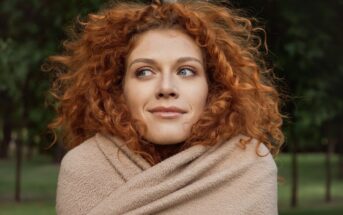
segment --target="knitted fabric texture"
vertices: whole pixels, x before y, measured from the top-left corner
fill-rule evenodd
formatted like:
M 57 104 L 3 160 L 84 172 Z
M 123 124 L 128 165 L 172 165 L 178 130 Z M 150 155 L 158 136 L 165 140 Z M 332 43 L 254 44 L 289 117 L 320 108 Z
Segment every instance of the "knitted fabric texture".
M 196 145 L 178 153 L 153 166 L 140 156 L 131 151 L 121 140 L 115 137 L 105 136 L 99 133 L 68 152 L 63 159 L 60 168 L 57 188 L 56 209 L 58 215 L 77 215 L 81 214 L 94 215 L 115 215 L 119 214 L 136 215 L 140 214 L 181 215 L 209 215 L 231 214 L 240 215 L 273 215 L 278 214 L 277 205 L 277 168 L 273 158 L 264 144 L 258 145 L 256 140 L 252 139 L 244 149 L 238 146 L 240 139 L 247 139 L 247 137 L 240 135 L 213 146 Z M 256 154 L 256 148 L 261 155 L 269 154 L 267 156 L 261 157 Z

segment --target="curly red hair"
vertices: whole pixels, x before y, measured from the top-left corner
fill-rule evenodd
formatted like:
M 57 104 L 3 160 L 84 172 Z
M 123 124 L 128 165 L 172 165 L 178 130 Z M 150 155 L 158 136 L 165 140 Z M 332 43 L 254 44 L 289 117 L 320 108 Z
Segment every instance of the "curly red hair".
M 197 144 L 211 145 L 239 134 L 243 134 L 256 139 L 265 144 L 273 155 L 277 154 L 284 140 L 283 134 L 281 130 L 282 116 L 279 110 L 280 96 L 273 84 L 272 73 L 267 67 L 260 49 L 265 43 L 258 34 L 265 31 L 261 28 L 253 26 L 255 19 L 242 16 L 238 11 L 216 4 L 203 1 L 184 1 L 180 3 L 171 3 L 165 4 L 155 3 L 147 5 L 140 3 L 116 3 L 105 9 L 95 14 L 89 14 L 86 21 L 78 21 L 70 39 L 64 42 L 65 54 L 53 56 L 49 58 L 51 69 L 59 74 L 53 84 L 51 91 L 57 101 L 57 117 L 48 127 L 53 130 L 61 128 L 67 138 L 64 145 L 70 150 L 98 132 L 117 136 L 123 139 L 130 148 L 139 153 L 152 164 L 162 161 L 163 153 L 144 146 L 139 130 L 142 125 L 132 118 L 124 101 L 122 87 L 126 58 L 134 46 L 137 37 L 143 32 L 154 29 L 178 29 L 192 37 L 198 46 L 202 49 L 206 64 L 206 69 L 209 80 L 209 87 L 208 104 L 198 122 L 194 124 L 189 137 L 178 151 Z

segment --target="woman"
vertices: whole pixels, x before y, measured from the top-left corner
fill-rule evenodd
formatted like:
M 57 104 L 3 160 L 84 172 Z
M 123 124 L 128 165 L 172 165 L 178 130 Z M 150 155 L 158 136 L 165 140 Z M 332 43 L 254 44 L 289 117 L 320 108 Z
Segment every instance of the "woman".
M 137 3 L 117 3 L 95 14 L 90 14 L 69 40 L 64 43 L 66 51 L 63 55 L 50 57 L 53 67 L 60 75 L 54 83 L 53 92 L 58 102 L 58 116 L 49 127 L 53 129 L 61 129 L 66 135 L 65 144 L 69 151 L 62 161 L 58 180 L 56 209 L 59 214 L 277 214 L 277 168 L 273 159 L 283 142 L 283 135 L 281 131 L 282 117 L 279 111 L 279 95 L 274 87 L 260 52 L 261 40 L 257 35 L 262 29 L 252 26 L 252 20 L 239 15 L 238 11 L 204 1 L 191 1 L 163 3 L 155 1 L 148 5 Z

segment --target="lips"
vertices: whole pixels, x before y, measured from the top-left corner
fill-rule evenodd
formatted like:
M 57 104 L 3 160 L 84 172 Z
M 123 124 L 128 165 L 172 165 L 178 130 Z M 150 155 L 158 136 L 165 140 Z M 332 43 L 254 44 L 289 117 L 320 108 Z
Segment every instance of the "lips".
M 153 108 L 148 111 L 151 112 L 174 112 L 181 113 L 185 113 L 188 112 L 180 108 L 173 106 L 167 107 L 159 106 L 154 108 Z
M 188 112 L 180 108 L 173 106 L 167 107 L 159 106 L 154 108 L 153 108 L 148 111 L 150 112 L 154 115 L 162 118 L 166 118 L 170 119 L 179 117 L 183 114 Z

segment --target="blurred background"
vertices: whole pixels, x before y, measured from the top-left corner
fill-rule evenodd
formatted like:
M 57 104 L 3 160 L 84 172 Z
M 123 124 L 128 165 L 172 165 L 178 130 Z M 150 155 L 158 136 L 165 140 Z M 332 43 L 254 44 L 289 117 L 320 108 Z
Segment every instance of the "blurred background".
M 267 32 L 267 42 L 270 50 L 268 60 L 273 63 L 274 70 L 279 79 L 280 91 L 288 95 L 282 107 L 284 113 L 289 115 L 284 124 L 286 141 L 276 159 L 279 178 L 279 209 L 281 215 L 292 214 L 343 214 L 343 50 L 343 0 L 231 0 L 232 5 L 245 10 L 248 14 L 257 18 L 264 24 Z M 59 163 L 65 152 L 58 144 L 48 148 L 52 140 L 45 127 L 54 115 L 53 108 L 47 106 L 48 92 L 53 75 L 41 71 L 41 65 L 48 56 L 62 51 L 62 41 L 67 38 L 65 31 L 73 22 L 78 14 L 83 18 L 87 13 L 96 11 L 102 7 L 104 0 L 61 0 L 57 1 L 41 0 L 0 0 L 0 214 L 8 215 L 21 214 L 54 214 L 55 194 Z

